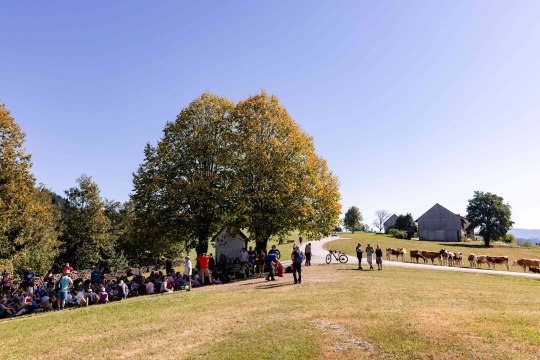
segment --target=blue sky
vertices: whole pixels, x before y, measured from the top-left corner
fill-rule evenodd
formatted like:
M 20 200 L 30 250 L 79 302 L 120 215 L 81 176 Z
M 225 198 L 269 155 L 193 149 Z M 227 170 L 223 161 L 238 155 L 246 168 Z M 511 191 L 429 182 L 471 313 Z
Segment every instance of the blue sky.
M 84 173 L 94 177 L 106 198 L 126 201 L 132 188 L 132 174 L 142 160 L 144 144 L 158 141 L 165 122 L 175 118 L 180 109 L 206 90 L 237 101 L 264 89 L 277 95 L 296 121 L 315 139 L 317 150 L 340 179 L 344 210 L 353 205 L 358 206 L 369 224 L 377 208 L 399 213 L 411 212 L 416 218 L 437 202 L 462 215 L 474 190 L 494 191 L 512 205 L 516 227 L 540 229 L 540 132 L 540 29 L 538 1 L 245 1 L 182 2 L 178 1 L 0 2 L 0 102 L 5 103 L 27 134 L 26 147 L 33 157 L 36 179 L 59 193 L 74 185 L 77 177 Z

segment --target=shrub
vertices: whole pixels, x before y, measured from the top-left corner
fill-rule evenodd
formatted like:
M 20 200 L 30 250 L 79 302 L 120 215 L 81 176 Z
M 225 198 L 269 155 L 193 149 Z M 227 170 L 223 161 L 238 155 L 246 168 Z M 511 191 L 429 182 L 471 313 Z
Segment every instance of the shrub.
M 528 241 L 524 241 L 522 244 L 522 246 L 527 247 L 531 247 L 532 245 L 531 241 L 527 240 Z
M 516 237 L 512 234 L 507 234 L 500 238 L 501 241 L 507 244 L 511 244 L 516 242 Z
M 389 234 L 395 238 L 402 239 L 407 239 L 408 237 L 408 236 L 407 232 L 396 229 L 390 229 L 389 232 Z

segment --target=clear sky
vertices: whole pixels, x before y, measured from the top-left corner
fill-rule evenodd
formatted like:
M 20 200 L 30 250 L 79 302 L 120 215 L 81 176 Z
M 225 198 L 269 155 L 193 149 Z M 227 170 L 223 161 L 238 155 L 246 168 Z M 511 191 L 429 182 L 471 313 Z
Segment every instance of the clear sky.
M 398 213 L 412 212 L 415 219 L 437 202 L 462 215 L 474 190 L 494 191 L 512 205 L 515 227 L 540 229 L 540 1 L 245 1 L 90 1 L 5 1 L 0 3 L 0 101 L 6 104 L 27 134 L 26 147 L 33 157 L 33 171 L 38 180 L 59 193 L 74 185 L 77 177 L 84 173 L 93 177 L 107 198 L 124 201 L 130 196 L 132 175 L 143 158 L 144 144 L 157 142 L 166 121 L 174 120 L 180 109 L 206 90 L 237 101 L 264 89 L 277 95 L 296 121 L 315 139 L 317 149 L 340 179 L 344 210 L 353 205 L 358 206 L 369 224 L 378 208 Z

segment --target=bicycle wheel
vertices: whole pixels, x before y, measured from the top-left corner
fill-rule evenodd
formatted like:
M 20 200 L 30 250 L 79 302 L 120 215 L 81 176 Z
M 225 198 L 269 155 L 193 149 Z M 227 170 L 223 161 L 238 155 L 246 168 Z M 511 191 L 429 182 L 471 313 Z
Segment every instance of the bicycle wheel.
M 348 258 L 345 254 L 341 254 L 339 257 L 340 264 L 341 263 L 346 263 L 348 262 Z
M 331 254 L 328 254 L 326 257 L 326 263 L 329 264 L 330 264 L 332 259 Z

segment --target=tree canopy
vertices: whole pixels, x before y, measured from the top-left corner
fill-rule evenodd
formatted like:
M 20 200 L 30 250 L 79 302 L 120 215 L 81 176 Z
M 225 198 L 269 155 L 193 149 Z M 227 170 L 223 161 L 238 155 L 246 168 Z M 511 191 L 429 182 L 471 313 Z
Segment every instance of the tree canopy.
M 233 202 L 234 163 L 236 150 L 233 122 L 231 115 L 234 104 L 226 99 L 205 92 L 180 112 L 175 121 L 166 124 L 163 136 L 155 149 L 148 145 L 145 154 L 145 160 L 134 178 L 135 190 L 132 198 L 138 216 L 148 217 L 152 223 L 145 226 L 153 226 L 169 239 L 190 247 L 195 244 L 189 240 L 197 239 L 197 253 L 206 252 L 208 247 L 208 239 L 225 221 Z M 183 229 L 176 232 L 172 229 Z
M 96 183 L 88 176 L 82 175 L 77 181 L 78 186 L 69 189 L 66 193 L 66 198 L 62 209 L 63 221 L 65 228 L 61 238 L 64 247 L 62 255 L 63 262 L 68 262 L 78 269 L 88 269 L 93 267 L 104 261 L 110 255 L 114 248 L 114 238 L 111 233 L 111 222 L 106 215 L 104 203 L 100 197 L 100 192 Z
M 468 201 L 467 212 L 467 218 L 470 223 L 470 229 L 480 228 L 479 234 L 483 237 L 485 246 L 488 247 L 492 241 L 506 235 L 507 231 L 512 228 L 513 222 L 511 219 L 511 205 L 505 204 L 503 198 L 495 194 L 488 192 L 475 191 L 473 198 Z
M 249 232 L 255 239 L 257 249 L 265 249 L 270 237 L 283 235 L 297 228 L 313 236 L 328 233 L 336 224 L 340 209 L 339 184 L 336 177 L 329 171 L 325 162 L 316 155 L 312 138 L 303 131 L 290 116 L 277 98 L 264 92 L 242 101 L 236 106 L 233 114 L 237 130 L 239 155 L 236 165 L 236 175 L 239 181 L 237 196 L 239 207 L 236 216 L 238 226 L 247 228 Z
M 35 180 L 30 171 L 31 165 L 31 159 L 23 147 L 25 135 L 4 105 L 0 104 L 0 258 L 11 262 L 19 271 L 28 266 L 33 267 L 34 271 L 42 272 L 50 268 L 58 252 L 59 243 L 57 239 L 59 223 L 59 217 L 52 204 L 49 192 L 42 186 L 36 187 Z
M 361 228 L 362 226 L 363 217 L 360 211 L 357 206 L 353 206 L 349 208 L 345 214 L 343 222 L 345 227 L 354 233 L 355 231 L 356 230 Z

